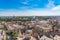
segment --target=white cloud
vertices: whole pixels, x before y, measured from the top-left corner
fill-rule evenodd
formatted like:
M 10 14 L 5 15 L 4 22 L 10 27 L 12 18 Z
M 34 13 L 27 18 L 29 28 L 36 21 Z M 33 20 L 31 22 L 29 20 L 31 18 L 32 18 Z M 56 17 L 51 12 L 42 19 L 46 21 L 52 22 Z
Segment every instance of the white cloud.
M 25 9 L 25 10 L 29 8 L 28 6 L 22 6 L 24 7 L 19 7 L 19 9 Z
M 47 8 L 51 8 L 55 7 L 54 2 L 55 1 L 49 0 L 47 1 L 49 2 L 46 6 Z
M 57 6 L 53 8 L 51 9 L 53 10 L 57 10 L 55 11 L 60 10 L 60 5 Z
M 20 3 L 24 4 L 28 4 L 28 2 L 26 1 Z
M 0 16 L 60 16 L 60 11 L 54 11 L 42 10 L 28 10 L 24 11 L 6 11 L 0 12 Z

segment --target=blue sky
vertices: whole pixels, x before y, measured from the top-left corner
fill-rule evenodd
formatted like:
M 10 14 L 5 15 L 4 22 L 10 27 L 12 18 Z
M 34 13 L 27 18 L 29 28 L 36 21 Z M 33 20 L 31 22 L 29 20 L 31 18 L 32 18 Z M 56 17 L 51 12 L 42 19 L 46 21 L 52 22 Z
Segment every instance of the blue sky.
M 59 13 L 60 9 L 60 0 L 0 0 L 0 16 L 47 16 L 56 15 L 60 15 L 60 11 Z

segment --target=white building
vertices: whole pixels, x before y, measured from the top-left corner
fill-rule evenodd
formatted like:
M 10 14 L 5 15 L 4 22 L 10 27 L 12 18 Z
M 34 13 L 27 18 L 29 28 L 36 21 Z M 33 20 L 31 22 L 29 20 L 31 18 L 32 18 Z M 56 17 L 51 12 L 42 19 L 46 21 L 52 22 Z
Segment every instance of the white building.
M 41 40 L 53 40 L 53 39 L 46 37 L 48 36 L 43 35 L 40 39 Z
M 6 35 L 5 31 L 1 30 L 0 31 L 0 40 L 6 40 Z
M 55 35 L 54 40 L 60 40 L 60 36 L 59 35 Z

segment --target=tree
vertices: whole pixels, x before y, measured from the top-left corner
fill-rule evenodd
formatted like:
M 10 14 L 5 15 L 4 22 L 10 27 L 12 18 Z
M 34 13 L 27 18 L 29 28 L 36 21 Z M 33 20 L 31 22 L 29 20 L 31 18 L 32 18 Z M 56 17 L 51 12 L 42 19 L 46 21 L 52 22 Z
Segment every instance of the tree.
M 13 31 L 12 34 L 13 37 L 17 37 L 18 34 L 17 31 Z

